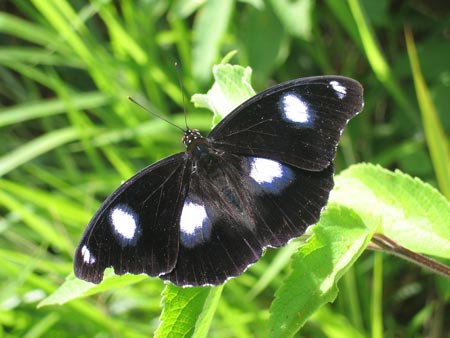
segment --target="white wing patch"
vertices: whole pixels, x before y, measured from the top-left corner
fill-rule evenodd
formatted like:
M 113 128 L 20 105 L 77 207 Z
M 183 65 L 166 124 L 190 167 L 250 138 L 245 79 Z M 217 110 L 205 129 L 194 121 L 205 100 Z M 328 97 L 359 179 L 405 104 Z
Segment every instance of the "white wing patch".
M 209 218 L 207 214 L 205 206 L 191 201 L 186 199 L 183 207 L 180 219 L 180 239 L 182 244 L 187 247 L 191 248 L 203 242 L 209 238 L 211 233 L 211 223 Z
M 259 185 L 263 188 L 263 191 L 272 193 L 277 194 L 284 190 L 287 186 L 291 184 L 295 176 L 294 172 L 288 166 L 276 161 L 268 159 L 255 157 L 250 159 L 250 172 L 249 176 Z
M 281 104 L 284 118 L 292 122 L 301 123 L 306 123 L 310 122 L 310 116 L 309 109 L 307 103 L 303 101 L 300 97 L 292 93 L 288 93 L 283 95 L 281 100 Z
M 250 175 L 256 182 L 260 184 L 265 183 L 272 183 L 276 177 L 277 178 L 282 177 L 283 173 L 282 171 L 282 167 L 280 163 L 275 161 L 263 158 L 254 158 L 251 162 L 251 168 Z
M 92 255 L 90 251 L 86 245 L 83 245 L 82 249 L 81 247 L 81 253 L 83 260 L 84 263 L 89 264 L 93 264 L 96 262 L 96 258 Z
M 138 218 L 135 212 L 130 208 L 125 205 L 119 204 L 113 208 L 110 215 L 110 219 L 112 227 L 118 238 L 121 242 L 121 244 L 133 244 L 137 240 L 138 230 Z
M 335 91 L 339 99 L 343 99 L 346 96 L 347 92 L 346 87 L 341 84 L 337 81 L 333 80 L 334 81 L 330 81 L 330 84 Z

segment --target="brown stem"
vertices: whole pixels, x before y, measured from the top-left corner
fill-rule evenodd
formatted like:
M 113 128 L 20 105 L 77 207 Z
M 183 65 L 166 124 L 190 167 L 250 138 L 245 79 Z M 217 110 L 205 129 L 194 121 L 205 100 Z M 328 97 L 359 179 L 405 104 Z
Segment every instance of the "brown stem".
M 397 243 L 391 239 L 381 234 L 375 234 L 372 238 L 372 243 L 376 245 L 369 247 L 372 249 L 377 250 L 384 251 L 409 261 L 415 264 L 431 271 L 449 279 L 450 279 L 450 267 L 436 261 L 421 254 L 416 253 L 405 248 Z

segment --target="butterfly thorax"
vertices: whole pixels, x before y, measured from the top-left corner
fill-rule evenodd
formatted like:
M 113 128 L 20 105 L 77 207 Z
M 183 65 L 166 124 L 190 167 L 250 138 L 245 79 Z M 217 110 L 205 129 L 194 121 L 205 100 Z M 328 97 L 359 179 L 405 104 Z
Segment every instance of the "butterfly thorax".
M 221 165 L 221 152 L 213 147 L 209 139 L 202 136 L 198 130 L 187 130 L 184 135 L 183 142 L 187 148 L 186 152 L 192 163 L 192 173 L 198 173 L 199 168 L 203 174 L 211 177 L 215 176 L 216 172 L 223 163 Z
M 189 157 L 192 161 L 194 166 L 196 166 L 199 164 L 204 167 L 208 167 L 213 163 L 211 163 L 214 159 L 216 157 L 217 153 L 212 147 L 208 139 L 201 136 L 190 141 L 187 145 L 187 153 Z

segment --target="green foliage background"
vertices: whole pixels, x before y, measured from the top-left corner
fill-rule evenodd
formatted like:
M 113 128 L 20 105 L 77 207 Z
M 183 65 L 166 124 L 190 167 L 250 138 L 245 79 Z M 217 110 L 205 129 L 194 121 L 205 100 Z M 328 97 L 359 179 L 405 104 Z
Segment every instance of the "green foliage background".
M 337 74 L 353 77 L 365 86 L 365 111 L 351 122 L 342 138 L 336 161 L 337 172 L 355 162 L 367 161 L 391 169 L 398 168 L 433 185 L 450 199 L 450 161 L 448 142 L 450 95 L 450 10 L 447 2 L 299 0 L 119 1 L 14 0 L 0 3 L 0 307 L 0 337 L 148 337 L 158 326 L 163 283 L 157 279 L 143 278 L 133 284 L 58 306 L 36 307 L 40 301 L 55 291 L 72 271 L 72 255 L 83 229 L 102 200 L 124 180 L 143 167 L 182 148 L 178 131 L 129 103 L 125 97 L 131 96 L 180 125 L 184 124 L 182 92 L 179 87 L 174 62 L 180 62 L 185 97 L 206 92 L 212 84 L 212 66 L 233 50 L 237 51 L 231 62 L 253 67 L 253 85 L 259 91 L 276 83 L 303 76 Z M 395 258 L 366 252 L 342 279 L 337 301 L 318 310 L 297 335 L 308 337 L 447 337 L 450 330 L 449 282 Z M 274 261 L 278 250 L 271 250 L 245 274 L 227 283 L 218 301 L 210 332 L 213 337 L 267 337 L 268 309 L 288 267 L 256 292 L 252 288 Z M 196 108 L 186 99 L 189 124 L 207 132 L 211 125 L 212 113 Z M 381 319 L 373 309 L 382 309 Z

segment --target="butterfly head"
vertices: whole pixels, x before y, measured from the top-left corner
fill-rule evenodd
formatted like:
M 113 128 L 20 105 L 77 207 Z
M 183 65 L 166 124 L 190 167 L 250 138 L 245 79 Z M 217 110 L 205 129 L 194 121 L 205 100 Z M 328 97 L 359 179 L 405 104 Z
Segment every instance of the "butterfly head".
M 200 139 L 204 138 L 203 137 L 197 129 L 189 129 L 185 131 L 182 140 L 183 144 L 187 147 L 195 140 Z
M 198 130 L 195 129 L 191 130 L 189 129 L 184 132 L 183 142 L 187 149 L 186 153 L 192 161 L 193 167 L 193 171 L 196 171 L 197 166 L 200 162 L 204 168 L 209 168 L 214 161 L 214 159 L 218 153 L 211 145 L 209 139 L 202 136 Z

